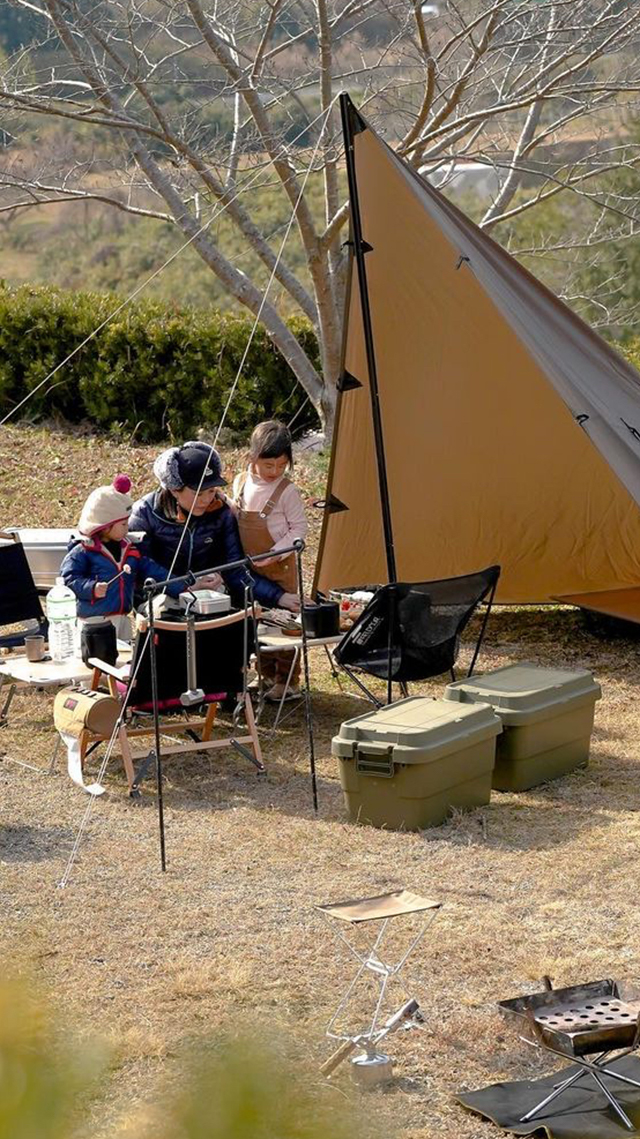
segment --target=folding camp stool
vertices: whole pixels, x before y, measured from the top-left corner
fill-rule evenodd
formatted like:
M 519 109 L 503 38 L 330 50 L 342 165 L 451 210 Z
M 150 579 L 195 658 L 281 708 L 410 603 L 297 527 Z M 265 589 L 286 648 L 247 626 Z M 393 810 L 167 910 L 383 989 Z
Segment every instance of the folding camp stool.
M 418 1008 L 416 1001 L 409 1002 L 381 1027 L 380 1020 L 385 995 L 389 981 L 398 977 L 405 964 L 424 936 L 442 904 L 404 889 L 384 894 L 333 904 L 326 904 L 316 907 L 326 919 L 337 919 L 340 925 L 331 924 L 334 931 L 358 963 L 357 969 L 327 1026 L 326 1034 L 330 1039 L 342 1041 L 344 1045 L 322 1069 L 327 1074 L 356 1047 L 362 1047 L 371 1058 L 375 1059 L 375 1045 L 388 1032 L 412 1019 Z M 373 1015 L 367 1027 L 359 1032 L 341 1032 L 336 1030 L 337 1021 L 345 1009 L 358 983 L 367 974 L 378 982 L 379 991 L 374 1003 Z M 383 961 L 383 944 L 390 922 L 416 914 L 423 915 L 416 933 L 413 929 L 406 948 L 397 961 Z M 371 923 L 371 945 L 363 951 L 356 943 L 355 929 L 365 923 Z M 344 926 L 351 928 L 351 937 L 344 933 Z
M 628 1130 L 635 1131 L 634 1125 L 602 1077 L 606 1076 L 621 1084 L 640 1088 L 640 1083 L 614 1069 L 610 1064 L 636 1050 L 640 1044 L 640 1002 L 622 1000 L 617 983 L 609 979 L 561 989 L 547 988 L 542 992 L 500 1002 L 499 1007 L 507 1017 L 519 1020 L 522 1032 L 521 1039 L 558 1057 L 571 1059 L 578 1069 L 555 1085 L 551 1093 L 521 1117 L 520 1122 L 525 1123 L 540 1115 L 552 1103 L 584 1076 L 589 1076 Z

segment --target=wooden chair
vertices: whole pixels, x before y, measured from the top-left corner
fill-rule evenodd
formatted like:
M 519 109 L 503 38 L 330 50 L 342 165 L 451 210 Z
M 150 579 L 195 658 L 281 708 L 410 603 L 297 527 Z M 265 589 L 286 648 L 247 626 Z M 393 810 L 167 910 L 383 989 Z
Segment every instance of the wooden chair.
M 194 625 L 195 673 L 201 698 L 195 702 L 189 687 L 187 660 L 188 623 L 184 620 L 157 619 L 155 623 L 158 699 L 162 736 L 188 737 L 162 743 L 162 756 L 232 747 L 255 765 L 259 772 L 265 772 L 251 700 L 243 685 L 245 658 L 253 648 L 250 622 L 248 649 L 245 645 L 245 620 L 251 622 L 251 611 L 240 610 L 217 618 L 197 619 Z M 155 750 L 136 748 L 136 740 L 154 736 L 153 707 L 148 629 L 143 625 L 136 636 L 131 664 L 120 669 L 91 657 L 89 663 L 93 668 L 92 689 L 98 689 L 105 678 L 110 692 L 126 706 L 113 743 L 122 758 L 131 797 L 140 796 L 139 783 L 155 764 Z M 242 734 L 233 734 L 221 739 L 211 739 L 219 703 L 229 696 L 238 696 L 233 727 L 243 714 L 246 726 Z M 83 763 L 87 754 L 107 738 L 84 731 L 81 737 L 81 755 Z

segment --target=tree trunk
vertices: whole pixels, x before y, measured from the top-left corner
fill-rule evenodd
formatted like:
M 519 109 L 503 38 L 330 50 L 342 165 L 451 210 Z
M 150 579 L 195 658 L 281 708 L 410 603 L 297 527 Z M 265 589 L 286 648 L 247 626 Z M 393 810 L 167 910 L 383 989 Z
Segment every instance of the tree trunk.
M 326 384 L 321 400 L 321 417 L 322 429 L 325 436 L 326 445 L 330 446 L 332 441 L 335 422 L 336 398 L 335 388 L 333 392 Z

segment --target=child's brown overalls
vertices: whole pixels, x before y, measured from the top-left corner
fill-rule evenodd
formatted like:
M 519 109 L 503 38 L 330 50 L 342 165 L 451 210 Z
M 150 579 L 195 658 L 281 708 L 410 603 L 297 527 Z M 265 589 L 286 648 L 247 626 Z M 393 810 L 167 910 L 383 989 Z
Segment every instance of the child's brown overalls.
M 240 478 L 236 508 L 240 537 L 244 553 L 252 557 L 269 551 L 273 545 L 273 540 L 266 521 L 290 482 L 287 477 L 282 478 L 261 511 L 248 511 L 244 505 L 244 488 L 247 478 L 246 473 Z M 295 555 L 290 554 L 283 560 L 274 559 L 258 565 L 256 569 L 261 575 L 277 583 L 288 593 L 297 593 L 298 587 Z M 261 669 L 264 680 L 269 683 L 286 683 L 294 654 L 292 649 L 275 652 L 262 653 L 260 660 Z M 294 686 L 298 683 L 300 672 L 299 660 L 289 682 Z

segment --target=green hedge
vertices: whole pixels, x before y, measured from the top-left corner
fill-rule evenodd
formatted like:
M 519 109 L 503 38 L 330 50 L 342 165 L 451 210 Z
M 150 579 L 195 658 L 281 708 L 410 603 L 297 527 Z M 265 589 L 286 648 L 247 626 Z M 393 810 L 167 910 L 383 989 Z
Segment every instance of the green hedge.
M 217 425 L 249 337 L 254 319 L 210 310 L 170 308 L 152 301 L 129 305 L 29 400 L 21 414 L 31 419 L 56 414 L 74 423 L 88 419 L 99 428 L 131 432 L 141 441 L 186 438 L 199 428 Z M 49 288 L 25 286 L 13 289 L 0 282 L 0 416 L 7 413 L 86 337 L 117 306 L 118 298 L 111 295 L 66 292 Z M 289 421 L 306 400 L 304 392 L 265 331 L 258 326 L 225 424 L 230 431 L 244 436 L 259 420 L 277 415 Z M 319 367 L 317 341 L 311 324 L 295 317 L 289 322 L 292 330 Z M 309 403 L 295 422 L 315 427 L 319 421 Z

